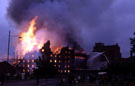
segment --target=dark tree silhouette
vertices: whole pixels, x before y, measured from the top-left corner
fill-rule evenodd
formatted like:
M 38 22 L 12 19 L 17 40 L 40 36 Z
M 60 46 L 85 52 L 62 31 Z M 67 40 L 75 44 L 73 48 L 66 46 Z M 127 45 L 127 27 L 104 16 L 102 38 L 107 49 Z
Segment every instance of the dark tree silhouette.
M 133 33 L 134 37 L 130 38 L 130 42 L 131 50 L 131 54 L 135 53 L 135 32 Z
M 38 69 L 35 70 L 35 72 L 38 76 L 42 77 L 46 77 L 46 78 L 55 76 L 57 73 L 57 69 L 55 68 L 53 63 L 50 63 L 48 59 L 43 59 L 46 57 L 41 56 L 43 57 L 39 57 L 36 61 Z
M 47 43 L 45 43 L 41 50 L 41 56 L 39 56 L 39 57 L 36 61 L 36 62 L 38 69 L 35 70 L 35 73 L 36 75 L 42 77 L 40 76 L 45 77 L 52 77 L 56 75 L 57 73 L 57 71 L 56 66 L 55 68 L 53 63 L 50 63 L 50 54 L 52 53 L 50 47 L 50 41 L 47 41 Z M 44 51 L 42 51 L 43 48 Z

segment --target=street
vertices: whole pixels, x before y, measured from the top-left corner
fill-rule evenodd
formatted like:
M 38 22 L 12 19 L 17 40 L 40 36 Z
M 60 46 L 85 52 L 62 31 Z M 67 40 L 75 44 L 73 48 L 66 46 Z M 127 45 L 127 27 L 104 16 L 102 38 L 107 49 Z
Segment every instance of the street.
M 36 86 L 36 80 L 15 80 L 17 81 L 12 81 L 4 82 L 4 85 L 2 86 Z

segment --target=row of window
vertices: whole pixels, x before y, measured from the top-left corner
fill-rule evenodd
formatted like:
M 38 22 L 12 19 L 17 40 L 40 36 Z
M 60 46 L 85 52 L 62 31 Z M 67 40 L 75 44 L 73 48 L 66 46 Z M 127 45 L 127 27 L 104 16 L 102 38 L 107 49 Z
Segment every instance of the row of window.
M 58 70 L 58 72 L 63 73 L 70 73 L 70 70 Z
M 33 63 L 31 66 L 28 64 L 27 65 L 28 69 L 30 67 L 34 68 L 35 67 Z M 24 67 L 26 67 L 26 65 L 22 65 Z M 19 65 L 17 66 L 21 67 L 21 65 Z
M 34 60 L 23 60 L 23 63 L 27 62 L 30 63 L 30 62 L 34 63 Z M 20 61 L 19 59 L 18 63 L 22 62 Z
M 70 68 L 70 65 L 65 65 L 64 68 Z M 58 65 L 58 68 L 61 68 L 61 65 Z M 54 65 L 55 67 L 57 66 L 55 65 Z
M 56 62 L 61 63 L 61 60 L 56 61 L 58 60 L 54 60 L 54 64 L 55 63 L 58 63 Z M 64 62 L 66 63 L 70 63 L 70 60 L 66 61 Z M 51 62 L 52 64 L 53 60 L 50 60 L 50 64 Z
M 30 72 L 30 70 L 29 69 L 25 70 L 27 69 L 23 69 L 23 72 Z M 33 68 L 31 71 L 33 72 Z

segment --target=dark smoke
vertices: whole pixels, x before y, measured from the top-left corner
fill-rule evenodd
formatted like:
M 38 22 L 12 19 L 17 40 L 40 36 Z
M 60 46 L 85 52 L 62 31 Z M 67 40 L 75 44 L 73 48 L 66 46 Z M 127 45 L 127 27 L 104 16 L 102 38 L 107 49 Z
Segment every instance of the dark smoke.
M 67 42 L 67 44 L 75 44 L 76 42 L 82 47 L 89 52 L 92 48 L 95 42 L 103 42 L 107 44 L 114 44 L 117 42 L 121 44 L 124 46 L 128 44 L 123 44 L 123 41 L 119 41 L 124 39 L 123 35 L 124 34 L 128 31 L 124 30 L 123 30 L 123 34 L 118 34 L 120 30 L 121 32 L 121 28 L 125 28 L 124 29 L 129 28 L 129 27 L 123 19 L 127 17 L 121 16 L 121 14 L 125 14 L 127 16 L 129 15 L 124 13 L 131 9 L 127 7 L 122 6 L 128 3 L 118 3 L 123 1 L 119 0 L 117 1 L 111 0 L 11 0 L 11 1 L 8 8 L 8 15 L 18 26 L 24 22 L 26 21 L 30 21 L 34 16 L 38 16 L 37 26 L 39 29 L 42 28 L 48 28 L 48 30 L 54 32 L 64 39 L 63 41 Z M 122 53 L 123 52 L 127 51 L 123 49 Z M 119 4 L 120 6 L 116 5 Z M 123 8 L 128 8 L 126 9 Z

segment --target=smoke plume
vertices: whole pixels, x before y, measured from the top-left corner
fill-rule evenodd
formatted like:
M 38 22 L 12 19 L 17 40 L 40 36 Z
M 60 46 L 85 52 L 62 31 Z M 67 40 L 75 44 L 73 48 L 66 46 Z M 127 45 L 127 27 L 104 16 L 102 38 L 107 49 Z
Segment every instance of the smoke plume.
M 123 20 L 127 20 L 133 22 L 128 16 L 131 13 L 126 13 L 127 11 L 132 12 L 128 9 L 132 9 L 133 8 L 125 5 L 130 3 L 132 7 L 133 6 L 132 2 L 125 3 L 128 1 L 117 0 L 118 1 L 110 0 L 101 0 L 103 1 L 97 0 L 11 0 L 8 9 L 8 15 L 16 24 L 17 28 L 19 27 L 20 29 L 20 25 L 24 24 L 29 21 L 35 16 L 38 16 L 37 25 L 38 29 L 37 31 L 40 35 L 42 31 L 42 34 L 46 34 L 47 38 L 50 39 L 54 40 L 54 46 L 56 41 L 57 45 L 58 44 L 71 44 L 76 42 L 82 47 L 89 52 L 92 48 L 95 42 L 103 42 L 107 44 L 113 44 L 117 42 L 121 45 L 122 49 L 122 52 L 127 54 L 127 50 L 124 49 L 126 44 L 127 46 L 129 41 L 125 41 L 124 45 L 122 40 L 125 38 L 127 40 L 129 36 L 123 37 L 126 32 L 127 35 L 127 27 L 128 29 L 130 27 L 129 23 Z M 122 31 L 122 34 L 119 33 L 119 31 Z M 129 32 L 128 33 L 131 33 L 131 29 Z M 132 25 L 131 25 L 132 28 L 134 26 Z

